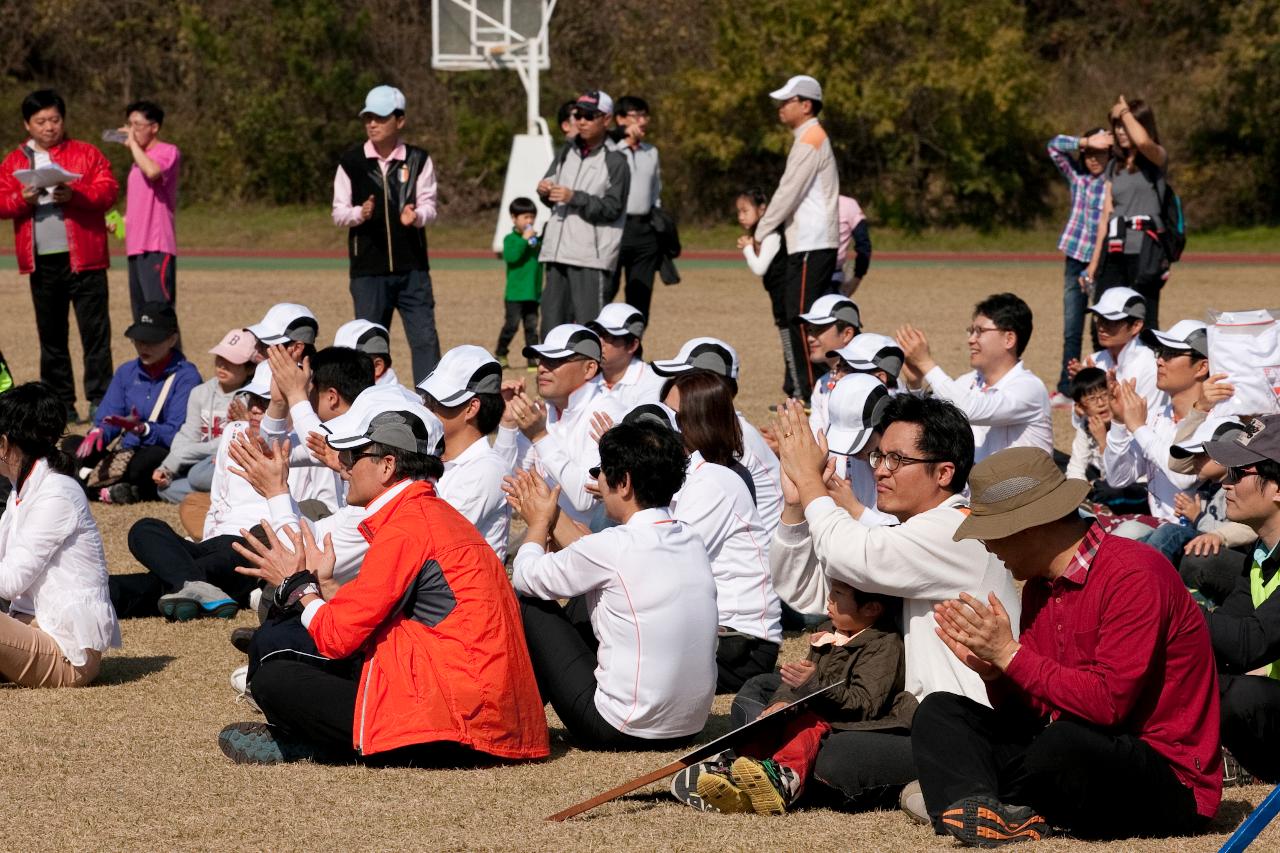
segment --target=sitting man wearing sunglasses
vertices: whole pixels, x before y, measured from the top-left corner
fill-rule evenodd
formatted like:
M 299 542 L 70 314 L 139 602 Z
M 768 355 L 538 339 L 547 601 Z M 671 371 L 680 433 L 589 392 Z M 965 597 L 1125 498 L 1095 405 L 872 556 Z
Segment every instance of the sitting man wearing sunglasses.
M 800 612 L 821 612 L 830 577 L 864 592 L 902 598 L 902 623 L 906 655 L 905 688 L 921 700 L 934 691 L 956 693 L 987 705 L 986 689 L 981 679 L 953 656 L 936 633 L 933 606 L 964 591 L 984 600 L 990 591 L 1016 607 L 1017 594 L 1005 566 L 975 541 L 954 542 L 953 536 L 968 512 L 963 492 L 974 457 L 974 434 L 968 421 L 955 405 L 935 398 L 900 395 L 888 401 L 877 424 L 882 429 L 879 446 L 868 458 L 877 486 L 877 509 L 898 518 L 897 526 L 864 526 L 836 502 L 838 482 L 829 478 L 826 440 L 816 441 L 802 407 L 795 400 L 788 403 L 775 426 L 783 469 L 787 505 L 773 547 L 811 543 L 812 552 L 804 566 L 792 561 L 785 570 L 795 576 L 774 579 L 778 591 L 788 590 L 787 603 Z M 853 806 L 874 807 L 883 789 L 905 786 L 917 778 L 909 732 L 847 731 L 830 736 L 818 756 L 814 777 L 839 791 Z M 920 797 L 909 789 L 903 796 L 904 807 L 918 820 L 927 821 Z
M 537 188 L 538 198 L 552 210 L 544 230 L 539 261 L 545 264 L 544 286 L 541 298 L 542 336 L 545 340 L 550 330 L 567 322 L 583 325 L 596 319 L 605 302 L 605 296 L 617 265 L 625 222 L 631 175 L 625 154 L 606 147 L 608 125 L 613 111 L 613 100 L 605 92 L 587 91 L 577 99 L 571 114 L 578 134 L 564 144 Z
M 1260 417 L 1251 435 L 1209 441 L 1203 446 L 1211 458 L 1229 470 L 1224 483 L 1228 518 L 1254 528 L 1259 538 L 1245 558 L 1233 591 L 1218 608 L 1205 613 L 1219 673 L 1222 744 L 1242 767 L 1261 782 L 1280 782 L 1280 755 L 1274 747 L 1280 737 L 1280 639 L 1280 531 L 1280 414 Z

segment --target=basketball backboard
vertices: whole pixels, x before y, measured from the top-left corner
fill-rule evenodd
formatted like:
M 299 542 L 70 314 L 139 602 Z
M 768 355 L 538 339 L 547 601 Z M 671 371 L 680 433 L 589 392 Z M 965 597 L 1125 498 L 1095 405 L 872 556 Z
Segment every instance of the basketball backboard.
M 540 70 L 549 69 L 549 52 L 545 29 L 556 0 L 432 0 L 432 67 L 441 70 L 482 70 L 518 67 L 528 68 L 531 49 Z

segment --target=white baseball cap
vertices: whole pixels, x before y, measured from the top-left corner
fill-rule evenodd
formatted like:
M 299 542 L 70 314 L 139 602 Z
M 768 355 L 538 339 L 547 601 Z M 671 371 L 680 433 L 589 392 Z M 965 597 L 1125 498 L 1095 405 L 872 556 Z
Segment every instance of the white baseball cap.
M 898 378 L 903 365 L 904 353 L 895 340 L 887 336 L 875 333 L 864 332 L 859 334 L 843 348 L 827 352 L 827 357 L 840 357 L 854 372 L 871 372 L 881 369 L 894 378 Z
M 604 306 L 595 319 L 587 324 L 589 328 L 615 336 L 631 335 L 637 338 L 642 337 L 646 327 L 646 322 L 644 314 L 634 307 L 626 303 L 615 302 Z
M 497 393 L 501 390 L 502 366 L 485 348 L 473 345 L 461 345 L 446 352 L 433 370 L 417 387 L 443 406 L 456 406 L 466 402 L 478 393 Z
M 783 87 L 770 93 L 770 98 L 780 101 L 785 101 L 794 97 L 800 97 L 821 102 L 823 98 L 822 87 L 816 79 L 808 75 L 797 75 L 790 78 Z
M 293 303 L 279 303 L 271 307 L 260 322 L 247 328 L 262 344 L 273 345 L 296 341 L 314 345 L 318 330 L 318 322 L 312 311 L 305 306 Z
M 332 346 L 354 349 L 367 354 L 389 355 L 389 332 L 385 326 L 366 320 L 357 319 L 347 322 L 338 328 Z
M 601 90 L 589 90 L 582 93 L 574 102 L 574 106 L 589 110 L 611 115 L 614 108 L 613 100 L 607 93 Z
M 272 373 L 269 361 L 265 360 L 256 365 L 253 377 L 250 382 L 235 393 L 240 394 L 245 393 L 255 395 L 270 400 L 271 392 Z
M 1204 322 L 1193 320 L 1182 320 L 1175 324 L 1169 330 L 1150 330 L 1149 342 L 1152 338 L 1160 345 L 1169 348 L 1194 352 L 1204 357 L 1208 358 L 1207 326 Z
M 662 376 L 670 376 L 695 370 L 706 370 L 736 381 L 739 375 L 739 358 L 733 347 L 721 340 L 709 337 L 699 337 L 687 341 L 674 359 L 653 361 L 651 365 L 655 373 Z
M 356 448 L 375 442 L 410 452 L 429 455 L 438 455 L 443 437 L 443 424 L 419 401 L 412 399 L 412 393 L 398 386 L 373 386 L 362 391 L 346 412 L 321 425 L 330 434 L 325 438 L 330 447 L 340 450 Z
M 826 294 L 816 299 L 809 311 L 798 316 L 795 322 L 801 322 L 812 325 L 826 325 L 841 320 L 857 328 L 861 327 L 860 313 L 857 305 L 850 299 L 838 294 Z
M 649 423 L 655 423 L 666 427 L 675 432 L 680 432 L 677 420 L 677 412 L 659 401 L 641 404 L 633 408 L 624 416 L 622 423 L 626 424 Z
M 1136 291 L 1127 287 L 1114 287 L 1103 292 L 1094 305 L 1090 306 L 1088 310 L 1107 320 L 1118 320 L 1128 318 L 1145 319 L 1147 308 L 1144 298 Z
M 399 89 L 388 85 L 379 85 L 367 92 L 365 104 L 358 115 L 362 117 L 367 114 L 385 117 L 392 115 L 397 110 L 404 112 L 406 105 L 405 97 Z
M 840 455 L 853 455 L 862 450 L 881 419 L 891 397 L 889 390 L 875 378 L 866 374 L 850 374 L 840 379 L 830 394 L 828 400 L 829 425 L 826 434 L 829 450 Z
M 1206 451 L 1204 445 L 1210 441 L 1227 440 L 1244 435 L 1248 432 L 1243 423 L 1233 417 L 1209 417 L 1204 420 L 1189 437 L 1170 446 L 1169 453 L 1173 458 L 1184 459 Z
M 524 347 L 523 354 L 525 358 L 538 358 L 561 359 L 576 355 L 580 355 L 599 362 L 602 356 L 602 352 L 600 340 L 596 332 L 582 325 L 569 323 L 556 326 L 547 334 L 542 343 Z

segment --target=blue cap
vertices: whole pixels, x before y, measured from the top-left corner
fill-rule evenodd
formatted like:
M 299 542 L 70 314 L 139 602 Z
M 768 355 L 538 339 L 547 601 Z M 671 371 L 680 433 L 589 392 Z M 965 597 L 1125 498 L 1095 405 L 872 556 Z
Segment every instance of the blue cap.
M 382 117 L 390 116 L 397 110 L 404 111 L 406 102 L 403 93 L 397 88 L 386 85 L 379 85 L 368 92 L 364 106 L 359 115 L 373 114 Z

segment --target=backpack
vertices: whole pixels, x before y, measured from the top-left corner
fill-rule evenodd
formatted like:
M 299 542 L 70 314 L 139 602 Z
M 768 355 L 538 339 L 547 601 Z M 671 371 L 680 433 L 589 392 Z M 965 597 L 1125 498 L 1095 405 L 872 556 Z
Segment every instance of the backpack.
M 1186 232 L 1181 200 L 1177 193 L 1163 176 L 1157 183 L 1156 187 L 1160 200 L 1160 219 L 1164 226 L 1160 236 L 1161 245 L 1170 264 L 1180 260 L 1186 245 Z

